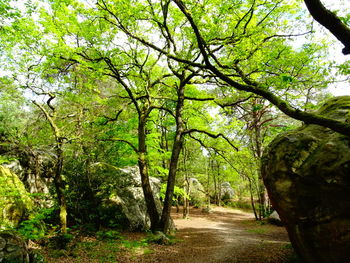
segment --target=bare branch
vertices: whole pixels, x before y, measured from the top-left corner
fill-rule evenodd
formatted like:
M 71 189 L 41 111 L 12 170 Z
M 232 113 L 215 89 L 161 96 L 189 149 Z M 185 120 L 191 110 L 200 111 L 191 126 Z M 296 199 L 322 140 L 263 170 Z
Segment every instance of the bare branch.
M 106 119 L 102 124 L 105 125 L 109 123 L 109 122 L 113 122 L 118 121 L 120 115 L 123 111 L 123 109 L 119 110 L 116 114 L 115 117 L 111 118 L 105 115 L 102 116 Z
M 224 139 L 227 142 L 237 151 L 239 150 L 236 146 L 232 144 L 232 143 L 226 136 L 221 133 L 217 134 L 214 134 L 210 132 L 202 130 L 196 129 L 190 129 L 183 132 L 183 135 L 194 133 L 201 133 L 205 134 L 210 137 L 216 139 L 220 137 Z
M 55 139 L 57 143 L 61 143 L 63 138 L 61 137 L 59 128 L 58 128 L 50 114 L 47 111 L 44 107 L 35 101 L 33 99 L 32 103 L 38 107 L 44 114 L 50 125 L 54 133 Z
M 162 110 L 169 113 L 171 116 L 175 118 L 175 116 L 173 112 L 173 111 L 170 110 L 170 109 L 160 106 L 153 105 L 151 106 L 150 106 L 149 110 L 152 111 L 154 109 Z

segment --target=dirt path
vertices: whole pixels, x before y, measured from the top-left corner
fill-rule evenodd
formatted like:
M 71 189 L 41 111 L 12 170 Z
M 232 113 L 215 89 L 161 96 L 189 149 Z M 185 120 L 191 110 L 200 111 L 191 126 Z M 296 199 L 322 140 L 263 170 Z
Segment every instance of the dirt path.
M 180 241 L 174 245 L 168 246 L 153 246 L 154 252 L 148 255 L 143 255 L 134 262 L 159 262 L 170 263 L 174 262 L 189 263 L 204 263 L 208 262 L 217 263 L 269 263 L 288 262 L 292 252 L 287 234 L 284 228 L 267 224 L 261 224 L 255 221 L 252 214 L 243 212 L 239 210 L 215 207 L 210 214 L 203 213 L 198 209 L 192 209 L 190 219 L 182 219 L 180 214 L 172 214 L 178 230 L 176 237 Z
M 181 214 L 172 213 L 177 228 L 175 245 L 158 245 L 147 242 L 145 246 L 140 245 L 140 241 L 146 239 L 146 233 L 133 233 L 127 232 L 123 233 L 126 242 L 119 240 L 99 240 L 92 236 L 83 236 L 79 238 L 80 242 L 70 250 L 53 250 L 48 247 L 42 248 L 41 250 L 48 262 L 63 263 L 166 263 L 289 263 L 293 252 L 291 248 L 285 228 L 267 224 L 262 224 L 254 220 L 253 215 L 238 210 L 216 207 L 209 213 L 203 213 L 198 209 L 191 209 L 190 219 L 183 219 Z

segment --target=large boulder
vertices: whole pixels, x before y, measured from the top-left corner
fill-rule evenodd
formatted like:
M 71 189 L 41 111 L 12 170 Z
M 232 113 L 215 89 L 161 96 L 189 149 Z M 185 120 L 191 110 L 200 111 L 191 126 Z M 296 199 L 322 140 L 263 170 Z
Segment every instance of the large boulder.
M 49 189 L 52 184 L 54 172 L 54 165 L 56 157 L 54 153 L 50 150 L 40 150 L 29 148 L 19 149 L 7 152 L 3 157 L 8 160 L 2 163 L 4 167 L 8 168 L 18 176 L 20 180 L 24 183 L 25 187 L 29 193 L 34 194 L 34 201 L 36 206 L 47 207 L 54 205 L 52 199 L 49 193 Z
M 274 211 L 268 216 L 267 220 L 268 222 L 275 225 L 282 226 L 283 224 L 281 220 L 279 215 L 278 215 L 277 211 Z
M 221 199 L 224 201 L 232 199 L 234 196 L 234 190 L 229 182 L 223 182 L 221 185 Z
M 194 178 L 189 178 L 189 195 L 191 204 L 195 206 L 196 207 L 202 207 L 206 202 L 206 196 L 205 191 L 203 186 L 198 179 Z
M 43 150 L 27 149 L 19 153 L 20 165 L 12 165 L 11 169 L 17 173 L 21 166 L 23 167 L 23 172 L 19 173 L 20 178 L 25 185 L 27 189 L 30 193 L 34 193 L 44 194 L 48 195 L 50 186 L 53 180 L 55 166 L 55 162 L 57 158 L 52 150 Z
M 29 255 L 26 243 L 17 235 L 14 232 L 10 231 L 0 231 L 0 262 L 7 263 L 28 263 L 30 262 L 29 257 Z
M 21 221 L 25 219 L 32 207 L 32 202 L 23 184 L 16 174 L 7 168 L 0 165 L 0 227 L 16 227 Z
M 350 137 L 340 134 L 329 129 L 316 125 L 304 125 L 298 129 L 282 134 L 271 143 L 262 160 L 262 174 L 272 203 L 287 228 L 291 241 L 295 249 L 306 262 L 334 263 L 349 262 L 350 252 Z M 346 122 L 350 122 L 350 96 L 343 96 L 334 98 L 325 103 L 317 113 L 326 117 Z
M 146 230 L 150 228 L 150 220 L 147 211 L 147 209 L 141 183 L 141 178 L 138 166 L 136 166 L 119 169 L 114 171 L 113 181 L 113 187 L 108 191 L 110 192 L 108 198 L 104 200 L 103 204 L 104 208 L 115 210 L 119 213 L 119 217 L 117 220 L 122 224 L 132 230 Z M 150 176 L 150 181 L 151 185 L 159 212 L 161 212 L 161 203 L 159 199 L 160 180 Z

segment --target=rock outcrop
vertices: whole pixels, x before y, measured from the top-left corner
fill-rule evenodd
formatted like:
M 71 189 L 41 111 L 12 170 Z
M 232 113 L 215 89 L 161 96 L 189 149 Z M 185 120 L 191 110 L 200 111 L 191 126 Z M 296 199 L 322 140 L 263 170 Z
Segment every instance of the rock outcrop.
M 194 178 L 189 178 L 189 189 L 190 203 L 196 207 L 202 207 L 206 202 L 206 196 L 205 191 L 203 186 L 198 179 Z
M 0 227 L 16 227 L 21 221 L 25 219 L 32 207 L 32 202 L 23 184 L 17 175 L 7 168 L 0 166 Z
M 350 136 L 342 135 L 331 130 L 317 125 L 305 125 L 298 129 L 282 134 L 271 143 L 262 161 L 262 174 L 272 203 L 287 228 L 292 244 L 298 253 L 306 262 L 335 263 L 348 262 L 350 257 Z M 350 122 L 350 96 L 343 96 L 334 98 L 325 103 L 317 113 L 326 117 L 346 122 Z
M 0 262 L 5 262 L 28 263 L 30 262 L 29 257 L 29 255 L 26 243 L 18 236 L 14 233 L 10 231 L 1 231 L 0 234 Z
M 232 199 L 234 196 L 234 190 L 229 182 L 223 182 L 221 185 L 221 198 L 223 201 Z
M 277 211 L 273 211 L 268 217 L 267 220 L 270 224 L 279 225 L 277 226 L 282 226 L 283 224 L 281 220 L 279 215 L 278 215 Z
M 147 213 L 147 209 L 141 184 L 141 178 L 138 166 L 134 166 L 132 167 L 128 167 L 121 169 L 115 170 L 113 178 L 113 186 L 110 190 L 109 198 L 104 201 L 103 206 L 108 209 L 113 209 L 117 208 L 120 221 L 131 230 L 145 230 L 150 228 L 150 220 Z M 151 187 L 153 191 L 159 211 L 161 212 L 161 204 L 159 198 L 160 180 L 151 176 L 150 179 Z
M 52 184 L 52 180 L 54 172 L 54 161 L 56 157 L 54 155 L 50 150 L 36 150 L 29 148 L 24 149 L 18 149 L 15 151 L 6 153 L 2 156 L 9 158 L 9 161 L 2 163 L 3 166 L 10 169 L 13 173 L 14 172 L 23 183 L 28 192 L 32 194 L 37 194 L 33 200 L 36 206 L 47 207 L 52 206 L 53 202 L 49 192 L 50 185 Z
M 23 168 L 23 173 L 19 174 L 20 178 L 25 185 L 27 190 L 31 193 L 49 194 L 49 188 L 52 182 L 52 177 L 53 179 L 55 161 L 56 157 L 54 153 L 49 150 L 38 150 L 28 149 L 19 153 L 20 164 Z M 17 172 L 13 169 L 20 169 L 18 164 L 11 169 Z

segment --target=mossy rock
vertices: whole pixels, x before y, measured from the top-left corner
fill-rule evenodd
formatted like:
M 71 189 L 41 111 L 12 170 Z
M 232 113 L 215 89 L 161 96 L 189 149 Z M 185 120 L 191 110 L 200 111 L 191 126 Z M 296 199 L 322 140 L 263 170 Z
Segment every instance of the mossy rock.
M 282 134 L 272 141 L 262 160 L 262 175 L 273 205 L 287 229 L 293 246 L 305 262 L 335 263 L 348 262 L 350 257 L 350 200 L 349 196 L 350 190 L 350 136 L 345 136 L 325 127 L 309 124 L 289 132 Z M 345 122 L 350 122 L 350 96 L 343 96 L 331 99 L 322 105 L 316 114 Z
M 16 227 L 21 221 L 25 219 L 31 209 L 33 205 L 31 199 L 22 182 L 17 175 L 7 168 L 0 166 L 0 227 L 4 228 L 7 227 Z

